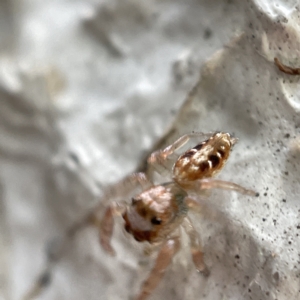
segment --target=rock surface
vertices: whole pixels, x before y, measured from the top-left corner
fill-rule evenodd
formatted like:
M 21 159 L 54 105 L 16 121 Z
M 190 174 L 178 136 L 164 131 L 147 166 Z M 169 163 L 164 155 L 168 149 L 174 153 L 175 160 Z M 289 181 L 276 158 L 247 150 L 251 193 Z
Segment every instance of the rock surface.
M 236 1 L 173 0 L 53 1 L 1 1 L 0 20 L 0 246 L 0 299 L 20 300 L 45 266 L 45 244 L 54 237 L 61 235 L 67 227 L 83 215 L 99 198 L 101 187 L 115 182 L 137 168 L 145 154 L 164 135 L 162 146 L 174 141 L 180 135 L 193 130 L 205 132 L 219 130 L 234 133 L 240 140 L 220 177 L 259 191 L 258 198 L 217 191 L 213 191 L 205 218 L 194 218 L 203 240 L 207 263 L 211 270 L 210 278 L 204 278 L 195 271 L 185 242 L 161 284 L 150 299 L 298 299 L 300 287 L 299 241 L 300 145 L 300 109 L 299 76 L 290 76 L 279 71 L 272 60 L 276 57 L 289 66 L 300 67 L 299 6 L 296 1 L 264 1 L 260 0 Z M 118 256 L 112 258 L 107 256 L 99 246 L 96 231 L 90 228 L 82 231 L 68 247 L 66 254 L 55 267 L 51 284 L 38 298 L 43 300 L 132 299 L 151 266 L 151 260 L 145 259 L 137 245 L 123 237 L 122 221 L 118 221 L 113 243 Z

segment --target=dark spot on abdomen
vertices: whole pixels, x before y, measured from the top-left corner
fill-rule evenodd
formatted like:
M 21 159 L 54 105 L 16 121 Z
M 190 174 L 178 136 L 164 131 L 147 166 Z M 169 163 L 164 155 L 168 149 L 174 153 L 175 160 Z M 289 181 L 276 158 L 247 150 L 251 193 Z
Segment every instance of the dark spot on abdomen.
M 207 171 L 209 168 L 209 163 L 206 161 L 202 162 L 199 166 L 200 170 L 203 172 Z
M 195 151 L 191 150 L 187 151 L 187 152 L 183 154 L 181 158 L 188 158 L 194 155 L 195 153 Z
M 199 151 L 200 150 L 201 150 L 205 143 L 201 143 L 192 148 Z
M 209 160 L 211 161 L 212 165 L 212 167 L 216 167 L 219 163 L 220 162 L 220 158 L 219 157 L 215 155 L 211 155 L 210 157 L 209 155 Z

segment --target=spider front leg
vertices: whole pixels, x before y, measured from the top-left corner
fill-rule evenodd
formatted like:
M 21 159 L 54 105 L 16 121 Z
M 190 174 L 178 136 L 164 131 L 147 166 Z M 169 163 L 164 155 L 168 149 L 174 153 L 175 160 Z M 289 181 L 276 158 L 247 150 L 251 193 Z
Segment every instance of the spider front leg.
M 127 176 L 118 182 L 104 189 L 102 198 L 103 200 L 101 201 L 96 209 L 102 210 L 104 202 L 111 200 L 115 200 L 118 198 L 124 199 L 127 198 L 131 198 L 132 195 L 140 193 L 142 191 L 147 189 L 154 184 L 148 178 L 145 173 L 140 172 L 138 173 L 134 173 Z
M 115 211 L 113 205 L 107 208 L 103 218 L 101 222 L 100 223 L 99 233 L 100 239 L 100 243 L 104 250 L 114 257 L 115 253 L 115 252 L 111 245 L 111 238 L 113 233 L 114 223 L 114 219 Z
M 164 242 L 159 252 L 157 257 L 153 268 L 150 273 L 148 277 L 143 284 L 141 290 L 139 294 L 134 300 L 144 300 L 150 296 L 161 280 L 165 273 L 167 268 L 172 261 L 173 256 L 176 254 L 180 247 L 179 237 L 175 237 L 177 238 L 170 239 Z
M 114 223 L 115 225 L 114 217 L 122 215 L 125 211 L 126 209 L 126 205 L 124 204 L 114 203 L 107 207 L 103 216 L 101 220 L 97 215 L 98 214 L 92 214 L 89 221 L 91 225 L 93 225 L 99 230 L 99 234 L 100 244 L 104 251 L 105 251 L 113 257 L 116 253 L 112 246 L 111 245 L 111 239 L 114 229 Z
M 208 276 L 209 275 L 209 271 L 204 261 L 204 255 L 201 243 L 200 238 L 192 223 L 188 217 L 186 217 L 183 222 L 182 224 L 184 229 L 188 235 L 190 240 L 190 247 L 193 261 L 195 266 L 197 270 L 203 274 L 204 276 Z
M 184 135 L 178 139 L 172 144 L 165 148 L 165 149 L 157 151 L 151 154 L 147 161 L 149 165 L 152 165 L 158 173 L 163 174 L 172 169 L 172 164 L 168 165 L 167 159 L 177 150 L 184 146 L 190 139 L 195 138 L 203 140 L 210 138 L 212 135 L 212 133 L 204 133 L 194 132 L 196 133 L 192 133 Z
M 127 207 L 123 204 L 112 203 L 105 211 L 104 215 L 101 220 L 100 220 L 96 214 L 92 215 L 91 214 L 90 223 L 93 225 L 97 227 L 99 231 L 99 235 L 100 243 L 102 247 L 106 252 L 112 256 L 114 256 L 115 252 L 112 246 L 111 245 L 111 238 L 113 233 L 114 225 L 114 217 L 118 215 L 122 215 L 125 211 Z

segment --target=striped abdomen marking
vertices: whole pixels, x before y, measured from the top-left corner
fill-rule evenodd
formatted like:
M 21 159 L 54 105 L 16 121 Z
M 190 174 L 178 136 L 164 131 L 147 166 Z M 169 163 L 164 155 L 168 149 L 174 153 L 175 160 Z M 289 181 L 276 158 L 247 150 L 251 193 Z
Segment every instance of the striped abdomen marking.
M 192 181 L 200 179 L 212 177 L 222 169 L 229 156 L 230 151 L 236 140 L 230 137 L 229 133 L 215 133 L 212 137 L 205 141 L 188 150 L 180 156 L 174 165 L 173 170 L 173 176 L 176 181 Z

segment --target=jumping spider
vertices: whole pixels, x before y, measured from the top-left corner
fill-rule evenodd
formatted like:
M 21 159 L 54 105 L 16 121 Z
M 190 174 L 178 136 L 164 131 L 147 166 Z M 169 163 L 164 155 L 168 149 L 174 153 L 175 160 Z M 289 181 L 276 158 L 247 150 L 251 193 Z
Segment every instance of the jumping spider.
M 149 187 L 133 197 L 131 203 L 113 203 L 107 208 L 103 218 L 98 224 L 100 232 L 100 241 L 103 248 L 111 255 L 115 253 L 110 243 L 113 231 L 114 223 L 113 219 L 114 215 L 121 215 L 125 222 L 125 230 L 129 233 L 139 242 L 147 242 L 156 248 L 160 248 L 153 268 L 148 278 L 143 284 L 140 292 L 136 300 L 146 299 L 158 285 L 173 257 L 180 247 L 179 228 L 182 227 L 189 236 L 191 253 L 196 269 L 207 276 L 209 272 L 204 262 L 202 247 L 198 234 L 188 216 L 189 209 L 200 210 L 200 205 L 195 198 L 190 195 L 209 189 L 217 188 L 235 191 L 244 194 L 255 196 L 256 193 L 233 183 L 211 178 L 222 169 L 229 156 L 231 148 L 238 141 L 227 133 L 218 132 L 214 134 L 193 133 L 183 136 L 162 151 L 154 152 L 148 159 L 148 163 L 154 167 L 159 173 L 164 174 L 172 165 L 172 181 L 155 186 L 143 173 L 133 174 L 130 179 Z M 172 157 L 178 149 L 184 146 L 191 138 L 206 138 L 206 140 L 187 150 L 174 161 Z
M 114 225 L 114 216 L 118 215 L 123 218 L 125 230 L 139 242 L 147 242 L 147 252 L 152 249 L 159 249 L 155 263 L 148 277 L 144 282 L 135 300 L 144 300 L 150 296 L 159 283 L 172 259 L 180 247 L 180 237 L 179 233 L 181 227 L 187 233 L 190 243 L 190 249 L 193 262 L 197 270 L 207 276 L 209 272 L 204 261 L 202 247 L 199 236 L 194 227 L 188 215 L 189 210 L 200 211 L 201 206 L 197 200 L 197 195 L 205 190 L 214 189 L 222 189 L 234 191 L 255 197 L 255 192 L 230 182 L 219 180 L 213 178 L 223 167 L 229 156 L 231 150 L 237 139 L 232 137 L 227 133 L 218 132 L 213 134 L 193 133 L 185 135 L 163 150 L 152 153 L 148 159 L 148 163 L 157 172 L 164 175 L 171 172 L 171 180 L 165 183 L 154 185 L 144 173 L 133 173 L 104 194 L 104 199 L 120 198 L 131 190 L 135 190 L 131 203 L 123 202 L 112 202 L 108 205 L 103 214 L 103 206 L 100 205 L 89 213 L 86 218 L 68 230 L 67 236 L 72 236 L 81 228 L 89 224 L 95 225 L 99 230 L 100 242 L 103 249 L 110 255 L 114 256 L 115 252 L 111 245 L 111 241 Z M 197 140 L 194 147 L 183 150 L 193 139 Z M 178 149 L 182 150 L 181 155 L 175 154 Z M 40 277 L 40 282 L 46 277 L 47 273 Z M 35 291 L 39 289 L 35 286 Z

